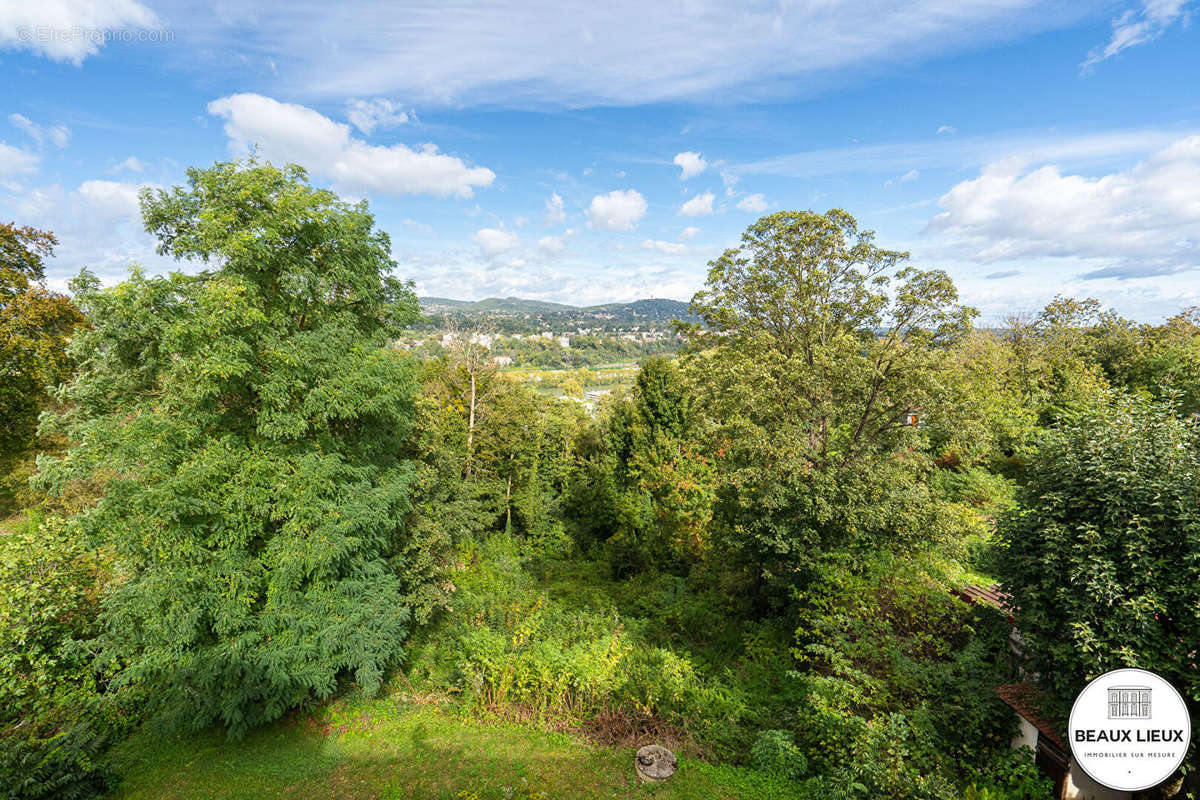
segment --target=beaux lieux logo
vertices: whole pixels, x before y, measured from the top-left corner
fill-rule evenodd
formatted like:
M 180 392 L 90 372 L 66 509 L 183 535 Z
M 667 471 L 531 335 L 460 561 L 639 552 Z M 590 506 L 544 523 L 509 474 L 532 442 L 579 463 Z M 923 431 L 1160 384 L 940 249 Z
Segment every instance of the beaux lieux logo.
M 1191 722 L 1184 700 L 1169 682 L 1154 673 L 1139 669 L 1120 669 L 1098 677 L 1086 686 L 1076 699 L 1071 712 L 1068 733 L 1074 762 L 1096 782 L 1114 790 L 1134 792 L 1152 788 L 1166 781 L 1184 761 L 1191 738 Z

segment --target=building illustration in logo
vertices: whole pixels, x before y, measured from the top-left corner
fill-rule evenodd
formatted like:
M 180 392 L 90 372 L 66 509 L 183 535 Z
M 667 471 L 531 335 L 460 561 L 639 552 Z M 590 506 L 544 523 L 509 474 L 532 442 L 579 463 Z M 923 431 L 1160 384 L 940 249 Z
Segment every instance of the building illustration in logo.
M 1125 686 L 1108 687 L 1108 719 L 1151 719 L 1151 688 L 1144 686 Z

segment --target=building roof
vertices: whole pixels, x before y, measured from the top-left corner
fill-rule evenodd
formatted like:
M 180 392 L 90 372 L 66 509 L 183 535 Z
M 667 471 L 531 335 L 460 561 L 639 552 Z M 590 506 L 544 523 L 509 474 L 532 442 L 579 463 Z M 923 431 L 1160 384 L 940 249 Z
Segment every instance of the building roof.
M 975 585 L 968 585 L 953 591 L 954 595 L 971 605 L 979 603 L 990 605 L 1006 613 L 1010 623 L 1015 622 L 1015 608 L 1013 604 L 1011 595 L 1002 591 L 1002 587 L 998 583 L 986 587 Z
M 1043 715 L 1041 701 L 1041 690 L 1036 686 L 1026 682 L 1019 682 L 1002 685 L 995 689 L 996 695 L 1014 710 L 1017 714 L 1030 723 L 1043 735 L 1065 752 L 1066 748 L 1059 736 L 1056 725 Z
M 1006 611 L 1013 611 L 1011 595 L 1002 591 L 1000 584 L 993 584 L 986 587 L 975 585 L 964 586 L 956 593 L 964 600 L 969 603 L 984 602 Z

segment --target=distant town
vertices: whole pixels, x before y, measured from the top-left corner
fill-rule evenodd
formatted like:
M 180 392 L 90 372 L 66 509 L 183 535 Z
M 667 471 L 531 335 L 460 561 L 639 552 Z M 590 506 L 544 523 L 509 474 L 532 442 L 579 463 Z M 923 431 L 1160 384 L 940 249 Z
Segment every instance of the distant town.
M 663 299 L 648 299 L 633 302 L 580 307 L 514 298 L 492 298 L 474 302 L 435 298 L 420 298 L 422 319 L 395 343 L 398 348 L 435 356 L 438 352 L 465 345 L 484 349 L 495 367 L 553 370 L 634 366 L 642 357 L 676 353 L 684 341 L 675 324 L 696 322 L 685 302 Z

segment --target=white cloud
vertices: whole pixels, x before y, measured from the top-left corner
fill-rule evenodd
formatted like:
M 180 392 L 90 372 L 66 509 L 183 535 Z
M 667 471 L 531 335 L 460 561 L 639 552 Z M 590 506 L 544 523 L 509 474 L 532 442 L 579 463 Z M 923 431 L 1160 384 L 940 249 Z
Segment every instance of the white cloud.
M 0 184 L 9 185 L 13 180 L 36 173 L 41 159 L 37 154 L 0 142 Z
M 434 229 L 431 225 L 409 218 L 403 218 L 400 223 L 409 229 L 427 235 L 433 235 Z
M 725 190 L 725 197 L 732 198 L 736 196 L 736 186 L 740 180 L 740 176 L 726 168 L 721 168 L 720 174 Z
M 588 209 L 589 227 L 596 230 L 632 230 L 647 211 L 647 203 L 641 194 L 635 190 L 614 190 L 605 195 L 595 195 Z
M 929 221 L 928 230 L 946 237 L 951 246 L 976 261 L 993 262 L 1043 257 L 1077 259 L 1086 271 L 1085 278 L 1131 278 L 1200 269 L 1200 136 L 1190 136 L 1165 147 L 1131 168 L 1094 177 L 1064 173 L 1060 166 L 1049 164 L 1031 169 L 1020 161 L 1006 160 L 985 167 L 978 177 L 957 184 L 938 200 L 944 211 Z
M 70 130 L 63 124 L 46 127 L 39 125 L 23 115 L 18 113 L 14 113 L 9 115 L 9 122 L 29 135 L 41 146 L 48 140 L 56 146 L 62 148 L 66 146 L 70 137 Z
M 131 155 L 124 160 L 113 167 L 112 172 L 116 173 L 124 170 L 128 170 L 141 173 L 145 168 L 146 164 L 136 157 Z
M 363 133 L 369 135 L 377 127 L 391 127 L 407 123 L 410 119 L 410 115 L 400 106 L 385 98 L 374 98 L 370 100 L 353 99 L 347 102 L 347 119 Z
M 681 180 L 686 180 L 703 172 L 707 168 L 708 164 L 700 153 L 688 151 L 679 153 L 673 158 L 673 163 L 681 168 Z
M 628 301 L 646 298 L 690 299 L 703 284 L 706 268 L 695 259 L 654 257 L 638 247 L 626 251 L 606 250 L 603 259 L 604 269 L 600 270 L 581 259 L 540 258 L 509 259 L 505 257 L 489 263 L 476 262 L 457 249 L 439 252 L 402 252 L 395 255 L 400 266 L 397 274 L 415 276 L 419 295 L 472 299 L 501 296 L 515 296 L 581 305 Z
M 768 206 L 764 195 L 759 193 L 748 195 L 740 200 L 737 204 L 737 209 L 752 213 L 760 213 L 766 210 Z
M 349 126 L 334 121 L 316 111 L 300 105 L 280 102 L 258 94 L 245 93 L 230 95 L 210 102 L 207 107 L 208 113 L 225 119 L 224 131 L 230 139 L 231 148 L 243 152 L 257 145 L 266 157 L 298 162 L 314 171 L 332 169 L 326 162 L 349 150 L 352 140 Z
M 1022 132 L 923 140 L 814 150 L 782 155 L 754 162 L 728 165 L 728 169 L 740 175 L 758 174 L 794 178 L 809 178 L 842 174 L 894 174 L 912 170 L 958 169 L 992 163 L 1006 158 L 1017 157 L 1033 162 L 1055 162 L 1077 164 L 1108 163 L 1118 158 L 1142 155 L 1151 150 L 1164 147 L 1183 136 L 1200 131 L 1156 128 L 1134 128 L 1079 134 L 1052 132 Z
M 155 184 L 88 179 L 70 191 L 56 184 L 25 189 L 13 198 L 0 197 L 0 217 L 11 217 L 40 228 L 54 231 L 60 242 L 47 265 L 48 285 L 57 290 L 65 289 L 67 280 L 86 264 L 108 285 L 125 278 L 128 265 L 139 263 L 154 271 L 187 268 L 174 260 L 156 255 L 154 239 L 144 231 L 137 195 L 140 189 Z
M 560 223 L 565 220 L 566 216 L 564 208 L 564 202 L 561 196 L 554 192 L 549 199 L 545 202 L 545 212 L 544 225 L 552 225 Z
M 1177 22 L 1182 21 L 1186 24 L 1188 13 L 1184 10 L 1191 0 L 1142 0 L 1140 9 L 1129 9 L 1112 21 L 1113 32 L 1108 45 L 1092 49 L 1081 66 L 1083 72 L 1089 72 L 1097 64 L 1129 48 L 1150 42 L 1158 38 Z
M 101 180 L 90 180 L 82 183 L 76 192 L 87 201 L 90 206 L 107 218 L 140 218 L 140 208 L 138 198 L 140 185 L 120 182 Z
M 51 59 L 80 65 L 85 58 L 98 52 L 104 43 L 106 34 L 116 31 L 149 28 L 158 24 L 158 19 L 150 9 L 135 0 L 39 0 L 35 2 L 8 0 L 0 4 L 0 49 L 27 49 Z
M 701 231 L 700 227 L 693 226 L 689 226 L 684 228 L 679 237 L 682 240 L 689 240 L 698 235 Z
M 957 128 L 951 125 L 943 124 L 937 128 L 936 132 L 939 136 L 944 134 L 951 135 L 957 133 Z
M 243 0 L 189 20 L 189 35 L 220 56 L 224 51 L 275 60 L 285 89 L 321 98 L 392 96 L 414 103 L 556 106 L 636 105 L 673 100 L 723 98 L 748 100 L 801 94 L 899 59 L 906 64 L 1069 26 L 1104 7 L 1103 0 L 1039 3 L 1028 0 L 882 0 L 853 3 L 784 3 L 756 0 L 739 3 L 649 3 L 640 1 L 528 3 L 461 0 L 450 15 L 441 3 L 407 3 L 399 13 L 380 13 L 376 2 L 297 3 L 281 15 L 269 0 Z M 219 57 L 185 62 L 193 69 L 211 71 Z M 229 58 L 230 73 L 241 63 Z
M 478 245 L 481 255 L 486 259 L 490 260 L 517 247 L 519 243 L 519 237 L 514 233 L 501 229 L 486 228 L 478 230 L 471 239 Z
M 561 236 L 545 236 L 538 240 L 538 248 L 542 257 L 552 257 L 559 256 L 566 252 L 568 240 L 574 235 L 575 229 L 567 229 Z
M 676 215 L 691 217 L 705 216 L 713 213 L 713 204 L 715 197 L 712 192 L 707 192 L 697 195 L 685 202 L 680 208 Z
M 885 180 L 885 186 L 889 186 L 898 183 L 906 183 L 916 180 L 920 177 L 920 173 L 917 169 L 912 169 L 897 178 Z
M 489 168 L 469 166 L 457 157 L 439 152 L 436 146 L 428 143 L 412 149 L 402 144 L 375 146 L 354 138 L 348 125 L 336 122 L 305 106 L 280 102 L 258 94 L 234 94 L 208 103 L 208 113 L 226 120 L 224 127 L 234 153 L 243 154 L 256 144 L 265 158 L 278 162 L 296 162 L 308 168 L 311 173 L 333 179 L 340 187 L 348 191 L 386 195 L 424 194 L 470 198 L 475 187 L 488 187 L 496 176 Z
M 657 251 L 669 255 L 681 255 L 686 254 L 689 250 L 687 245 L 679 243 L 659 240 L 652 240 L 648 239 L 642 242 L 641 247 L 644 249 Z

